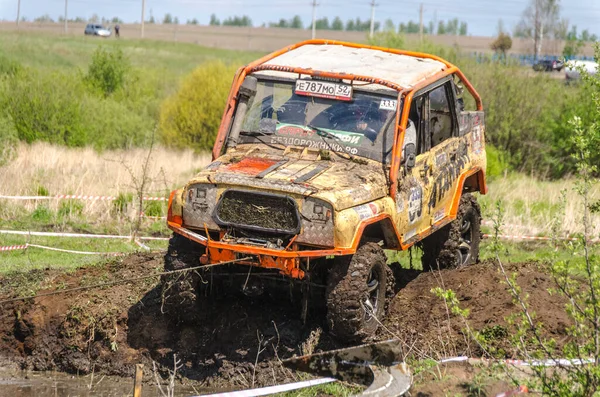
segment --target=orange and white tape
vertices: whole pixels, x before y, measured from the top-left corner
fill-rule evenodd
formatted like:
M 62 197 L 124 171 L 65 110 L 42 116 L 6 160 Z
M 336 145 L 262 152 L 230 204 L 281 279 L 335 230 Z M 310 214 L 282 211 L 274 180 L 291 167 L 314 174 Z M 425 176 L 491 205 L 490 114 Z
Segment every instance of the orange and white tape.
M 27 244 L 23 245 L 19 245 L 5 246 L 0 246 L 0 252 L 5 252 L 9 251 L 26 249 L 27 248 Z
M 117 197 L 113 196 L 82 195 L 65 195 L 43 196 L 18 196 L 0 195 L 0 199 L 19 200 L 36 200 L 69 199 L 83 200 L 96 201 L 113 201 L 117 199 Z M 152 197 L 149 196 L 141 198 L 145 201 L 168 201 L 167 197 Z

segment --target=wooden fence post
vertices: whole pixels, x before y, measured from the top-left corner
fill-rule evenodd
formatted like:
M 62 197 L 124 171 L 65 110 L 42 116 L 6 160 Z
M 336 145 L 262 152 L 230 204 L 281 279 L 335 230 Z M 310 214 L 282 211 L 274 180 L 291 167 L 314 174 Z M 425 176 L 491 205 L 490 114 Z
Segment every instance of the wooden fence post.
M 133 397 L 142 397 L 142 387 L 143 369 L 144 365 L 142 364 L 137 364 L 136 367 L 135 377 L 134 384 Z

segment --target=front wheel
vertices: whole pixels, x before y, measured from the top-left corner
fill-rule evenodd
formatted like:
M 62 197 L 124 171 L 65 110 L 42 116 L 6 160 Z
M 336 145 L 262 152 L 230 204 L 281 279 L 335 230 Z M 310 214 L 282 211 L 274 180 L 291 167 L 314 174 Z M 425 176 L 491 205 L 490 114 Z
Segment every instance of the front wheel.
M 479 206 L 475 197 L 470 194 L 463 194 L 460 203 L 457 218 L 453 221 L 422 241 L 420 245 L 423 251 L 422 262 L 423 270 L 428 270 L 450 268 L 456 268 L 479 262 L 479 248 L 481 237 L 481 211 Z
M 326 293 L 327 309 L 327 320 L 330 332 L 337 338 L 346 342 L 355 342 L 363 340 L 374 334 L 383 318 L 385 313 L 388 300 L 393 294 L 393 274 L 386 262 L 386 257 L 383 249 L 374 243 L 366 243 L 359 248 L 353 256 L 336 258 L 335 263 L 329 274 Z
M 172 274 L 163 275 L 161 278 L 162 290 L 162 306 L 164 311 L 169 311 L 180 314 L 187 313 L 193 313 L 196 307 L 198 296 L 198 288 L 200 280 L 199 273 L 195 271 L 185 271 L 185 269 L 195 267 L 200 265 L 199 258 L 205 251 L 204 247 L 178 234 L 174 233 L 169 241 L 169 245 L 166 253 L 164 257 L 164 270 L 167 272 L 178 271 Z

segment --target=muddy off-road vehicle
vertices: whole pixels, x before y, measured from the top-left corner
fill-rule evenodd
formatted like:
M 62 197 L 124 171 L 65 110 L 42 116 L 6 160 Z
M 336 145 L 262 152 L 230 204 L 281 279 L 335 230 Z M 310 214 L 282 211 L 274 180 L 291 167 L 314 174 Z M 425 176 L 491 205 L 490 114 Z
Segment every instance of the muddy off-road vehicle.
M 463 266 L 478 261 L 481 211 L 472 192 L 486 193 L 484 119 L 480 97 L 459 69 L 433 55 L 333 41 L 312 40 L 296 44 L 264 57 L 240 69 L 235 76 L 213 150 L 213 161 L 183 188 L 170 193 L 167 225 L 174 231 L 164 262 L 167 271 L 203 266 L 198 270 L 176 273 L 163 279 L 165 300 L 172 303 L 183 316 L 192 316 L 194 308 L 185 305 L 237 284 L 248 295 L 261 293 L 266 282 L 283 281 L 300 287 L 299 315 L 306 316 L 308 298 L 317 294 L 325 303 L 329 331 L 340 340 L 357 341 L 372 336 L 385 312 L 395 276 L 386 263 L 385 250 L 405 250 L 417 244 L 422 250 L 423 270 Z M 463 99 L 463 86 L 471 95 Z

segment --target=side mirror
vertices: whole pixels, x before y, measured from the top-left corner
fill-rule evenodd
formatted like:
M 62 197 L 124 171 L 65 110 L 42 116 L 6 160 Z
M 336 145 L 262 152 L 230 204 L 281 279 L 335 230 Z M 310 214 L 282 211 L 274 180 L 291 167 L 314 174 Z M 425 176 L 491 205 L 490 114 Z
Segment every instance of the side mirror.
M 407 143 L 404 147 L 403 153 L 404 159 L 404 165 L 406 170 L 408 170 L 414 167 L 416 162 L 416 145 L 413 143 Z

